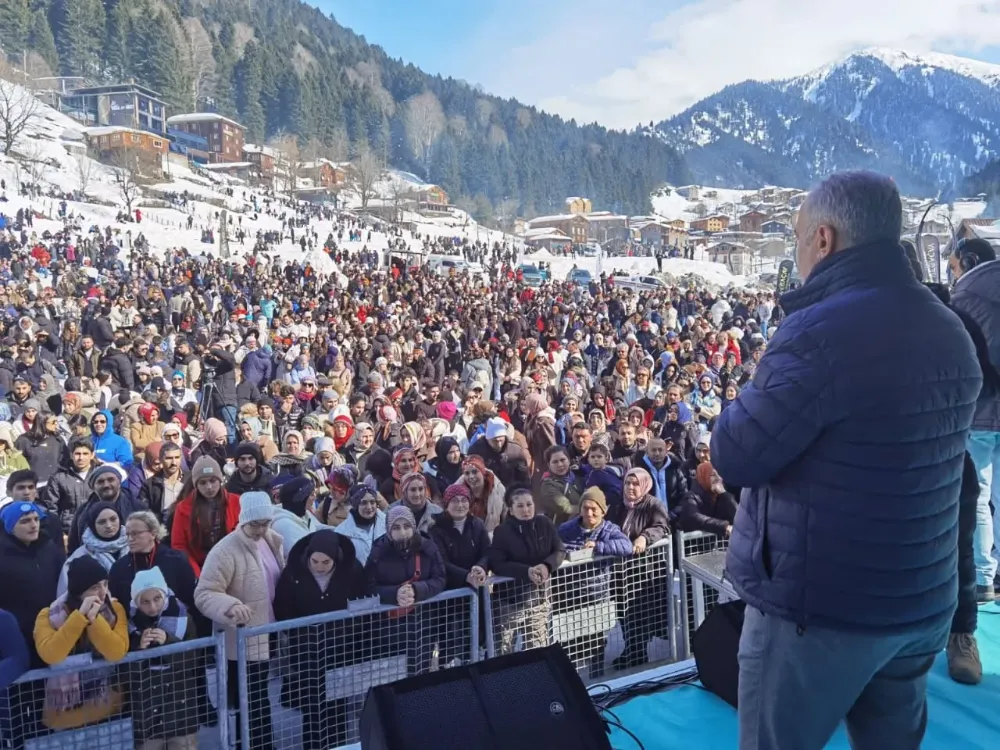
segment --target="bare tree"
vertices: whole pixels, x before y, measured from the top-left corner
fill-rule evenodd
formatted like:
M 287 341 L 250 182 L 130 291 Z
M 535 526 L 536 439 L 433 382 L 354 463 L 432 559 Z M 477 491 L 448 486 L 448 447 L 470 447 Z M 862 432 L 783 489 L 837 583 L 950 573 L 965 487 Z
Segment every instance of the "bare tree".
M 85 198 L 89 184 L 95 175 L 95 161 L 85 154 L 77 155 L 76 162 L 76 173 L 79 183 L 79 192 L 81 198 Z
M 285 190 L 293 198 L 297 188 L 302 166 L 300 150 L 297 137 L 290 134 L 281 134 L 274 137 L 269 145 L 281 154 L 281 159 L 284 164 Z
M 512 232 L 517 216 L 517 211 L 519 204 L 517 200 L 513 198 L 505 198 L 496 206 L 495 217 L 500 228 L 507 232 Z
M 188 65 L 190 80 L 192 104 L 197 107 L 199 101 L 214 94 L 217 80 L 216 63 L 213 54 L 213 48 L 212 39 L 198 19 L 192 18 L 185 18 L 181 30 L 187 47 Z
M 139 171 L 138 157 L 132 149 L 122 149 L 114 152 L 110 160 L 115 183 L 118 187 L 120 196 L 125 203 L 126 209 L 131 215 L 133 209 L 133 203 L 142 195 L 137 179 Z
M 15 142 L 25 130 L 39 115 L 39 102 L 27 89 L 4 80 L 0 80 L 0 140 L 3 144 L 4 153 L 9 153 Z
M 47 171 L 48 167 L 42 146 L 37 141 L 33 141 L 25 146 L 18 148 L 21 161 L 33 187 L 38 186 Z
M 410 98 L 406 103 L 405 119 L 407 135 L 414 154 L 424 166 L 425 176 L 429 177 L 432 148 L 446 126 L 446 119 L 440 103 L 432 91 L 426 91 Z
M 390 183 L 390 197 L 393 203 L 394 215 L 393 220 L 397 222 L 401 221 L 401 207 L 412 195 L 412 191 L 409 185 L 401 179 L 392 179 Z
M 336 162 L 341 162 L 347 159 L 350 151 L 350 140 L 346 130 L 343 126 L 336 126 L 331 135 L 331 141 L 328 150 L 331 159 Z
M 348 185 L 358 194 L 363 209 L 367 207 L 369 201 L 377 195 L 376 190 L 377 184 L 382 178 L 385 172 L 384 166 L 380 159 L 366 146 L 362 146 L 357 158 L 352 162 L 347 172 Z

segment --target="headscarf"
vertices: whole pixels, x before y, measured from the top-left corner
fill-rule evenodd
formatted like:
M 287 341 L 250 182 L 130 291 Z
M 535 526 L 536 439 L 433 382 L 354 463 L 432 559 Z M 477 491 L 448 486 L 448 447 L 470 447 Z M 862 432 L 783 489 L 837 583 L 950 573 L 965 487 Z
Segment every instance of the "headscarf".
M 623 482 L 630 476 L 634 476 L 639 480 L 640 499 L 649 494 L 653 486 L 653 482 L 652 478 L 646 469 L 639 467 L 632 467 L 625 475 Z M 630 503 L 627 498 L 623 500 L 627 507 L 634 507 L 634 503 Z
M 248 416 L 241 419 L 241 424 L 248 424 L 251 428 L 251 433 L 250 439 L 254 440 L 261 434 L 262 427 L 260 419 L 256 417 Z
M 714 471 L 710 461 L 705 461 L 698 465 L 696 469 L 696 479 L 701 488 L 713 496 L 715 494 L 712 489 L 712 475 Z
M 442 504 L 445 510 L 448 508 L 450 501 L 456 498 L 464 497 L 471 505 L 472 499 L 470 489 L 463 483 L 453 484 L 446 488 L 443 494 L 443 499 Z
M 470 455 L 465 458 L 462 463 L 462 471 L 470 467 L 473 467 L 485 476 L 487 471 L 486 465 L 482 457 L 478 455 Z
M 355 428 L 353 421 L 349 415 L 338 415 L 333 419 L 333 424 L 341 423 L 346 425 L 347 429 L 345 436 L 341 438 L 337 437 L 335 432 L 333 439 L 336 449 L 339 450 L 345 446 L 352 438 L 355 432 Z
M 203 432 L 206 441 L 212 444 L 220 438 L 227 438 L 227 429 L 224 423 L 220 420 L 216 418 L 210 418 L 205 421 Z
M 392 473 L 397 495 L 396 500 L 402 497 L 400 488 L 402 477 L 398 467 L 401 458 L 408 453 L 412 455 L 416 460 L 416 454 L 413 448 L 407 445 L 399 445 L 396 449 L 392 457 L 393 468 Z
M 545 409 L 548 405 L 548 401 L 544 395 L 538 392 L 532 392 L 527 395 L 523 403 L 523 411 L 528 418 L 535 416 Z
M 162 441 L 155 441 L 146 445 L 144 456 L 144 468 L 151 469 L 151 464 L 153 460 L 159 460 L 159 458 L 162 447 L 165 443 Z
M 403 426 L 410 438 L 410 442 L 415 452 L 419 454 L 426 446 L 427 441 L 426 434 L 420 424 L 416 422 L 405 422 Z
M 445 480 L 448 484 L 452 484 L 460 478 L 462 474 L 462 460 L 457 464 L 448 463 L 447 456 L 452 447 L 460 447 L 457 439 L 451 436 L 446 436 L 439 439 L 435 444 L 435 452 L 437 459 L 436 467 L 437 475 Z

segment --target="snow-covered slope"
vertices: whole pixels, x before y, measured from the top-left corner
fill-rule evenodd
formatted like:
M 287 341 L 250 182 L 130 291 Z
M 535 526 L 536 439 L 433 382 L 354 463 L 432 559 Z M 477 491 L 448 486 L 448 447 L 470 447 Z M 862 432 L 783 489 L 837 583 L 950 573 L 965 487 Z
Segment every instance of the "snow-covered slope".
M 730 86 L 655 127 L 661 137 L 682 149 L 694 175 L 703 183 L 738 185 L 785 184 L 804 187 L 831 171 L 848 168 L 870 168 L 892 175 L 906 192 L 924 194 L 957 191 L 966 177 L 1000 154 L 1000 66 L 939 54 L 915 55 L 901 51 L 878 48 L 855 53 L 795 79 L 767 82 L 750 81 Z
M 0 179 L 5 180 L 7 202 L 0 204 L 0 213 L 11 215 L 28 206 L 46 217 L 35 222 L 37 231 L 62 229 L 62 221 L 56 221 L 60 202 L 56 197 L 28 198 L 20 196 L 19 183 L 32 183 L 35 176 L 44 194 L 79 192 L 82 172 L 88 173 L 85 200 L 67 202 L 67 211 L 78 217 L 81 228 L 112 226 L 122 232 L 143 233 L 155 253 L 182 246 L 195 254 L 217 255 L 218 244 L 201 243 L 202 228 L 219 228 L 218 210 L 224 206 L 233 216 L 234 232 L 230 232 L 230 249 L 233 260 L 240 261 L 252 248 L 258 231 L 281 231 L 283 206 L 267 211 L 265 194 L 238 181 L 170 160 L 163 181 L 143 187 L 142 198 L 135 204 L 144 215 L 141 223 L 116 224 L 116 217 L 125 204 L 111 169 L 84 155 L 84 128 L 76 121 L 38 101 L 36 114 L 15 142 L 10 154 L 0 154 Z M 404 218 L 415 225 L 415 234 L 403 229 L 403 237 L 414 251 L 421 249 L 424 237 L 467 238 L 473 241 L 520 243 L 516 238 L 478 225 L 464 212 L 456 210 L 452 216 L 431 218 L 408 212 Z M 417 187 L 419 179 L 405 172 L 391 171 L 377 188 L 383 199 L 391 199 L 393 181 Z M 389 236 L 373 231 L 370 242 L 366 232 L 361 242 L 342 242 L 352 253 L 365 245 L 380 252 L 388 247 Z M 286 234 L 272 249 L 281 258 L 301 258 L 301 247 Z M 337 230 L 333 221 L 312 222 L 321 242 Z M 186 206 L 164 207 L 164 198 L 187 193 L 190 198 Z M 14 84 L 0 81 L 11 100 L 22 101 L 25 92 Z M 235 227 L 242 227 L 248 236 L 242 247 L 234 237 Z M 361 203 L 355 196 L 346 195 L 348 207 L 358 212 Z M 194 219 L 188 230 L 188 217 Z

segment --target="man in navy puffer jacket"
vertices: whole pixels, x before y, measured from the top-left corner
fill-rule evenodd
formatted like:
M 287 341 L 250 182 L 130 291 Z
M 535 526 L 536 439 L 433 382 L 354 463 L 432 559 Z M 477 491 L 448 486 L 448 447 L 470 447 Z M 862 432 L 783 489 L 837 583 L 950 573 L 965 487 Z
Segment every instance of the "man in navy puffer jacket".
M 740 647 L 740 750 L 820 750 L 845 718 L 855 747 L 919 748 L 926 724 L 926 679 L 936 653 L 945 645 L 957 599 L 958 510 L 966 441 L 983 379 L 974 346 L 961 321 L 916 280 L 899 242 L 902 214 L 900 197 L 892 180 L 868 172 L 833 175 L 810 194 L 799 213 L 797 263 L 805 285 L 781 298 L 787 316 L 775 333 L 751 383 L 719 418 L 711 440 L 712 463 L 726 482 L 746 487 L 731 536 L 726 573 L 748 606 Z

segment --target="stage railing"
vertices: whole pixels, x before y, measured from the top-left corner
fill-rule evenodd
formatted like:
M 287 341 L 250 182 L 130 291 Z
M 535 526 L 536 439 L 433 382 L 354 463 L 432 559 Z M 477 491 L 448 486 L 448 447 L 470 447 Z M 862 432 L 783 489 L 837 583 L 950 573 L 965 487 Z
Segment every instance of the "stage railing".
M 718 600 L 718 593 L 711 589 L 706 589 L 703 597 L 694 597 L 694 583 L 683 569 L 682 561 L 693 556 L 728 549 L 729 540 L 710 533 L 698 531 L 692 532 L 675 531 L 674 536 L 674 545 L 677 552 L 677 564 L 679 572 L 679 581 L 681 620 L 678 655 L 681 660 L 691 658 L 691 638 L 695 630 Z
M 238 745 L 243 750 L 266 748 L 333 748 L 358 741 L 358 720 L 368 688 L 416 675 L 480 660 L 478 594 L 472 588 L 447 591 L 407 609 L 379 604 L 377 599 L 351 603 L 351 609 L 237 630 L 236 653 L 229 655 L 237 665 L 239 718 Z M 280 691 L 270 696 L 268 686 L 276 687 L 280 677 Z
M 491 576 L 482 590 L 487 658 L 559 642 L 578 669 L 584 682 L 590 685 L 611 676 L 653 664 L 674 662 L 677 655 L 676 630 L 674 621 L 672 540 L 668 538 L 640 554 L 623 557 L 593 557 L 567 561 L 541 585 L 525 580 Z
M 216 666 L 225 663 L 225 640 L 221 633 L 212 637 L 178 642 L 128 653 L 120 662 L 94 661 L 89 654 L 76 654 L 57 665 L 24 673 L 0 698 L 0 732 L 3 747 L 31 750 L 131 750 L 135 748 L 167 748 L 182 750 L 211 747 L 229 748 L 226 670 Z

